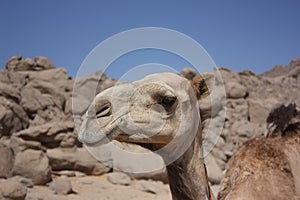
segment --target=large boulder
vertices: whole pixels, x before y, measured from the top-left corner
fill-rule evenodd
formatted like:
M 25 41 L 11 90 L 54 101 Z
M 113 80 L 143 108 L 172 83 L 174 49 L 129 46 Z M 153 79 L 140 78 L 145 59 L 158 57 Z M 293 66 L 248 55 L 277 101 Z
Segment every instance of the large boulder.
M 25 200 L 63 200 L 70 199 L 63 195 L 59 195 L 54 193 L 56 192 L 52 190 L 48 187 L 43 186 L 39 186 L 39 187 L 28 188 L 27 190 L 27 194 Z M 71 199 L 77 199 L 75 197 Z
M 30 179 L 17 175 L 18 176 L 14 176 L 8 179 L 19 183 L 20 183 L 24 186 L 28 188 L 32 188 L 34 185 L 34 184 L 31 179 Z
M 15 56 L 10 59 L 9 60 L 6 64 L 6 69 L 10 71 L 22 71 L 31 70 L 35 70 L 36 66 L 36 64 L 33 60 L 29 58 L 23 59 L 22 56 Z
M 248 93 L 246 87 L 243 86 L 243 85 L 236 82 L 228 82 L 226 85 L 226 94 L 228 98 L 238 99 L 239 98 L 244 98 L 246 97 Z
M 14 180 L 9 179 L 7 180 L 0 180 L 0 199 L 3 200 L 24 200 L 26 196 L 27 192 L 27 188 L 20 183 Z
M 43 125 L 35 126 L 29 128 L 18 132 L 14 134 L 16 136 L 22 138 L 26 140 L 30 140 L 40 142 L 45 146 L 48 147 L 58 147 L 61 141 L 65 138 L 67 133 L 72 133 L 74 128 L 74 123 L 71 121 L 58 121 L 54 122 L 50 122 Z
M 20 93 L 18 89 L 17 89 L 11 85 L 5 84 L 7 83 L 0 82 L 0 96 L 2 96 L 9 99 L 13 100 L 14 102 L 19 103 L 20 101 Z
M 10 135 L 15 132 L 23 129 L 28 127 L 29 123 L 29 119 L 28 117 L 21 106 L 13 101 L 2 96 L 0 96 L 0 136 L 3 135 Z
M 142 147 L 138 145 L 123 143 L 113 140 L 112 143 L 100 146 L 91 146 L 87 147 L 90 153 L 98 160 L 114 170 L 114 171 L 127 173 L 131 178 L 140 179 L 149 179 L 160 180 L 167 183 L 167 175 L 165 165 L 163 159 L 159 155 L 154 153 L 149 150 Z
M 231 98 L 235 99 L 240 98 L 245 98 L 248 94 L 247 88 L 242 85 L 241 78 L 239 74 L 228 69 L 222 68 L 221 67 L 220 71 L 223 81 L 225 85 L 226 92 L 227 98 Z
M 107 180 L 113 184 L 120 185 L 130 185 L 131 183 L 131 179 L 127 174 L 120 172 L 112 172 L 114 173 L 109 173 L 107 176 Z
M 13 56 L 13 57 L 9 59 L 5 66 L 7 70 L 12 71 L 39 71 L 49 69 L 53 69 L 54 67 L 54 66 L 50 60 L 45 57 L 39 56 L 38 56 L 33 60 L 29 58 L 23 59 L 22 56 Z
M 41 56 L 36 56 L 34 60 L 37 66 L 37 68 L 40 68 L 40 70 L 51 69 L 55 68 L 55 67 L 49 59 L 45 57 Z
M 70 180 L 65 177 L 59 177 L 55 179 L 49 184 L 50 189 L 54 191 L 56 194 L 60 194 L 65 195 L 70 194 L 72 192 L 72 188 Z
M 5 68 L 10 71 L 13 71 L 16 67 L 17 64 L 22 60 L 22 56 L 21 56 L 17 55 L 19 56 L 14 56 L 9 59 L 6 63 Z
M 32 180 L 34 184 L 45 184 L 51 180 L 50 171 L 51 173 L 51 167 L 50 167 L 48 158 L 44 152 L 42 151 L 29 149 L 22 152 L 19 152 L 16 156 L 14 165 L 13 170 L 13 174 L 15 175 L 19 175 L 28 178 Z
M 42 142 L 30 140 L 26 140 L 20 137 L 17 137 L 13 135 L 10 137 L 9 144 L 9 145 L 13 150 L 15 154 L 19 153 L 21 151 L 25 151 L 23 150 L 29 149 L 40 150 L 45 152 L 46 150 L 46 148 L 40 143 Z
M 0 178 L 7 178 L 11 176 L 12 174 L 12 170 L 14 163 L 14 155 L 13 150 L 9 147 L 5 145 L 0 142 L 0 153 L 1 157 L 0 162 Z
M 73 149 L 63 148 L 57 148 L 53 149 L 48 149 L 47 152 L 47 156 L 48 156 L 53 170 L 74 170 L 83 172 L 87 174 L 94 175 L 100 175 L 105 173 L 109 171 L 109 168 L 99 162 L 89 154 L 85 148 L 77 148 Z
M 66 69 L 62 68 L 54 68 L 56 69 L 52 69 L 41 71 L 25 71 L 17 72 L 17 73 L 27 77 L 28 81 L 36 80 L 40 80 L 53 82 L 65 80 L 70 80 L 70 76 L 67 74 Z M 16 75 L 16 72 L 15 73 Z
M 29 115 L 34 115 L 38 110 L 42 110 L 46 108 L 51 106 L 55 106 L 61 109 L 64 107 L 65 101 L 64 95 L 57 86 L 53 83 L 46 81 L 38 80 L 34 80 L 32 81 L 31 81 L 22 89 L 21 94 L 21 104 L 22 106 Z
M 261 124 L 265 123 L 271 109 L 264 104 L 264 101 L 256 99 L 252 99 L 248 101 L 249 113 L 249 120 L 254 123 L 261 123 Z

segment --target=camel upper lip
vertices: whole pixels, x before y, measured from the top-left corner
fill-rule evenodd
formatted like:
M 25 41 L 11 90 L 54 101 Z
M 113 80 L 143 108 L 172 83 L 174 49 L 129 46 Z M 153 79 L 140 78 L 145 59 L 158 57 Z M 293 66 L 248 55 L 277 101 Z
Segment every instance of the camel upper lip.
M 91 123 L 97 123 L 95 119 L 86 119 L 83 123 L 80 128 L 80 131 L 78 135 L 78 139 L 83 143 L 88 145 L 103 144 L 109 143 L 112 140 L 119 135 L 119 131 L 117 131 L 117 124 L 116 122 L 110 123 L 104 127 L 100 129 L 94 127 L 92 128 L 87 127 L 87 123 L 91 121 L 91 120 L 95 120 L 95 121 Z

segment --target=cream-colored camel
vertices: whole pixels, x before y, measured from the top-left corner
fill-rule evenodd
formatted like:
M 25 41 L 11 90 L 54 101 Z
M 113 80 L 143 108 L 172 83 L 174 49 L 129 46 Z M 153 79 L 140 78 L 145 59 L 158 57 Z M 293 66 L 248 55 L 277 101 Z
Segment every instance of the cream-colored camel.
M 260 199 L 269 200 L 300 200 L 300 112 L 296 110 L 296 106 L 292 104 L 286 107 L 282 106 L 274 110 L 268 117 L 268 122 L 272 124 L 274 131 L 271 131 L 267 138 L 257 138 L 247 142 L 237 150 L 235 154 L 230 160 L 227 165 L 227 171 L 225 177 L 222 182 L 221 190 L 217 199 L 224 200 L 256 200 Z
M 200 200 L 208 199 L 210 191 L 207 182 L 203 159 L 200 158 L 202 153 L 201 122 L 198 103 L 198 100 L 208 95 L 208 89 L 205 83 L 206 76 L 196 76 L 192 82 L 175 74 L 167 73 L 150 75 L 136 82 L 114 86 L 97 95 L 87 112 L 79 135 L 79 139 L 88 145 L 94 145 L 102 143 L 106 143 L 113 139 L 142 145 L 147 144 L 147 147 L 161 155 L 166 163 L 171 191 L 174 200 Z

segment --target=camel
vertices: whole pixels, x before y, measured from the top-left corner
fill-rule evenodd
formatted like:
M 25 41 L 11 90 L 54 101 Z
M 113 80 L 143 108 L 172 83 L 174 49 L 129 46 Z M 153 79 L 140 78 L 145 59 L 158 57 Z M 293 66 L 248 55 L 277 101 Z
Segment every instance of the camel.
M 227 170 L 224 178 L 221 184 L 221 190 L 218 196 L 218 200 L 255 200 L 259 199 L 274 200 L 300 200 L 300 112 L 296 108 L 295 103 L 288 106 L 280 106 L 271 112 L 267 120 L 269 124 L 269 131 L 267 137 L 256 138 L 247 142 L 240 147 L 227 164 Z
M 106 90 L 96 95 L 85 116 L 80 130 L 78 136 L 80 141 L 88 145 L 99 145 L 107 143 L 114 139 L 123 142 L 133 143 L 142 145 L 161 155 L 167 167 L 170 188 L 173 200 L 196 200 L 213 199 L 208 181 L 202 154 L 202 138 L 201 134 L 202 128 L 201 117 L 198 102 L 209 95 L 209 90 L 207 84 L 208 81 L 212 80 L 212 76 L 208 74 L 198 75 L 191 81 L 178 75 L 171 73 L 163 73 L 149 75 L 138 81 L 117 85 Z

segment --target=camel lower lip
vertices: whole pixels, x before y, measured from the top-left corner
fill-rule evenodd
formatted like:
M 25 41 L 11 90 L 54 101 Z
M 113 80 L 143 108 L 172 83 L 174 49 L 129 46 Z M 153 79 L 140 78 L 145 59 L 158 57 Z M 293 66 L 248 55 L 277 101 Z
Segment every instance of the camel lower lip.
M 159 140 L 157 141 L 152 138 L 147 136 L 144 134 L 136 134 L 132 135 L 122 134 L 122 133 L 118 135 L 116 139 L 117 140 L 121 142 L 125 142 L 130 143 L 137 144 L 141 143 L 140 144 L 148 143 L 155 144 L 164 144 L 165 142 L 161 140 Z

